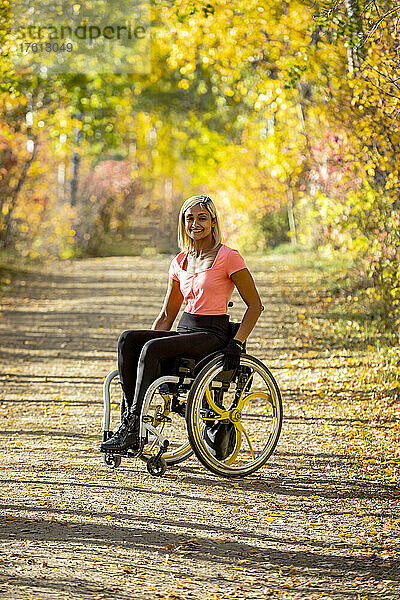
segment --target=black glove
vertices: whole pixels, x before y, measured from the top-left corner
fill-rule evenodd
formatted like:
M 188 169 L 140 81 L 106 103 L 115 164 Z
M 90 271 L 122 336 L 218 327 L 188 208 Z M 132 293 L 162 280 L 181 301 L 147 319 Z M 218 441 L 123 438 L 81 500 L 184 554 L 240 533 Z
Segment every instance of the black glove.
M 236 369 L 240 363 L 240 355 L 243 349 L 243 343 L 238 340 L 234 339 L 230 339 L 228 344 L 222 351 L 224 355 L 223 370 L 228 371 Z

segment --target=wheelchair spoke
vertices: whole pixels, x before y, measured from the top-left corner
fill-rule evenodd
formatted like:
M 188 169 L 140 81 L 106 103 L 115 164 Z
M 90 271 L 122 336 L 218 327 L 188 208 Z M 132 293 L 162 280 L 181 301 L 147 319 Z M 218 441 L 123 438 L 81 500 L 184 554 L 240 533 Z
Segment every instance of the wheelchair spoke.
M 247 404 L 250 400 L 257 399 L 265 399 L 273 407 L 274 407 L 274 403 L 272 399 L 271 394 L 264 392 L 260 391 L 258 392 L 253 392 L 242 398 L 242 394 L 237 407 L 239 409 L 237 410 L 242 410 L 246 403 Z
M 207 401 L 212 410 L 219 415 L 219 416 L 218 420 L 225 419 L 229 418 L 229 412 L 221 408 L 216 404 L 212 398 L 211 392 L 208 384 L 205 390 L 205 393 Z
M 239 422 L 235 424 L 236 429 L 243 433 L 246 439 L 249 446 L 250 452 L 251 452 L 251 456 L 254 461 L 255 457 L 255 454 L 252 446 L 251 441 L 247 432 L 243 426 L 241 422 Z
M 250 383 L 253 377 L 254 373 L 254 370 L 249 376 L 247 380 L 244 385 L 239 398 L 238 402 L 238 406 L 242 406 L 241 403 L 243 396 L 247 387 Z
M 235 423 L 236 437 L 236 442 L 234 450 L 232 454 L 223 462 L 228 465 L 232 464 L 236 459 L 238 455 L 241 448 L 242 442 L 242 431 L 241 429 L 237 427 L 238 423 Z

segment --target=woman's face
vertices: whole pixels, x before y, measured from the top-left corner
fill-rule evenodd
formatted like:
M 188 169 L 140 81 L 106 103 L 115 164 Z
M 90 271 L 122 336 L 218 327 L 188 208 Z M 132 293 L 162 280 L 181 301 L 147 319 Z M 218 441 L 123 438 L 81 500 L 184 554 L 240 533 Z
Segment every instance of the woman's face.
M 186 232 L 192 240 L 197 240 L 202 239 L 208 236 L 212 233 L 212 227 L 215 221 L 211 216 L 207 209 L 202 204 L 197 204 L 192 207 L 187 209 L 184 214 L 184 220 Z

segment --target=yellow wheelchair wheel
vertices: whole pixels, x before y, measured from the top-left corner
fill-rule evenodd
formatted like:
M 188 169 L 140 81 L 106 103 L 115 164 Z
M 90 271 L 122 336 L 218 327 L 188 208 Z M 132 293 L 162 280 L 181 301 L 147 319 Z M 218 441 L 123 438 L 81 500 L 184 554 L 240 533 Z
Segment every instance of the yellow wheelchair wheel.
M 190 443 L 199 461 L 209 470 L 218 475 L 228 477 L 241 477 L 251 474 L 264 465 L 276 447 L 282 427 L 283 413 L 281 396 L 279 388 L 269 369 L 259 359 L 247 354 L 241 354 L 240 365 L 235 373 L 223 371 L 222 362 L 223 357 L 220 353 L 214 358 L 198 373 L 189 392 L 186 415 L 187 428 Z M 225 437 L 225 446 L 222 450 L 212 443 L 212 433 L 216 438 L 222 430 Z

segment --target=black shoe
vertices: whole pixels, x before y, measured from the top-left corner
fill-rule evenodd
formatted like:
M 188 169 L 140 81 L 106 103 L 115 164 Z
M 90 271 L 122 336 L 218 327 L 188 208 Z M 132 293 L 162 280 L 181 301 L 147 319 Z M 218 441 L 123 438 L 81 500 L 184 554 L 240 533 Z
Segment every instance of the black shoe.
M 107 440 L 101 444 L 99 450 L 102 452 L 112 452 L 125 451 L 130 449 L 134 451 L 138 451 L 140 447 L 139 431 L 140 429 L 140 417 L 137 415 L 129 415 L 129 417 L 125 417 L 117 431 Z

